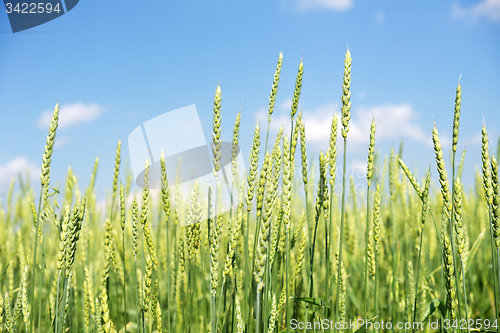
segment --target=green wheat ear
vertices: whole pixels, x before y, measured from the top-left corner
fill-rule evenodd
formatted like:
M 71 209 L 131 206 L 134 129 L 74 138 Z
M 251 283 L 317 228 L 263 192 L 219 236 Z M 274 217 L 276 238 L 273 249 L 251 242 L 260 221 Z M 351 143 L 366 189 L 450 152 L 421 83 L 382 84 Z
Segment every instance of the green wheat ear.
M 290 150 L 288 138 L 285 134 L 283 137 L 283 178 L 282 176 L 283 184 L 282 188 L 283 194 L 283 219 L 285 227 L 285 230 L 290 228 L 291 208 L 291 164 L 289 152 Z
M 465 147 L 462 153 L 461 159 L 459 164 L 458 173 L 458 177 L 461 178 L 462 178 L 463 171 L 465 158 L 466 152 L 466 147 Z
M 464 231 L 462 217 L 462 186 L 459 178 L 458 177 L 455 179 L 454 188 L 455 192 L 454 195 L 454 204 L 455 208 L 454 212 L 455 218 L 455 228 L 457 244 L 457 250 L 462 260 L 463 258 L 463 253 L 465 244 L 464 235 Z
M 113 179 L 113 202 L 115 197 L 117 188 L 118 181 L 119 169 L 121 161 L 121 140 L 119 140 L 117 146 L 116 151 L 114 168 Z
M 56 131 L 58 126 L 59 110 L 60 110 L 59 103 L 57 103 L 54 110 L 52 117 L 51 123 L 49 129 L 49 133 L 47 137 L 46 143 L 45 150 L 43 157 L 41 176 L 41 185 L 43 186 L 49 184 L 50 172 L 50 168 L 51 158 L 55 141 Z
M 153 266 L 153 261 L 150 255 L 149 254 L 146 258 L 146 272 L 144 277 L 143 298 L 143 303 L 144 311 L 147 312 L 149 311 L 149 307 L 151 303 L 151 298 L 152 294 L 151 287 L 152 280 Z
M 0 328 L 4 329 L 3 328 L 4 314 L 5 310 L 4 309 L 4 305 L 3 296 L 1 292 L 0 293 Z
M 424 190 L 422 192 L 422 215 L 421 219 L 422 225 L 425 223 L 426 219 L 426 213 L 429 208 L 429 199 L 428 201 L 431 177 L 430 166 L 425 180 Z
M 373 278 L 375 277 L 376 271 L 375 254 L 373 248 L 373 243 L 374 241 L 373 234 L 372 230 L 369 230 L 369 234 L 367 244 L 367 251 L 368 255 L 367 255 L 369 271 L 369 275 Z
M 220 85 L 218 85 L 215 94 L 214 98 L 213 115 L 213 131 L 212 136 L 213 144 L 212 148 L 213 158 L 213 168 L 214 176 L 217 177 L 221 167 L 220 165 L 221 153 L 221 90 Z
M 283 58 L 283 54 L 284 53 L 280 52 L 278 61 L 274 76 L 273 84 L 271 89 L 269 105 L 268 116 L 268 120 L 269 124 L 271 121 L 271 117 L 274 110 L 275 103 L 276 97 L 278 91 L 278 87 L 280 78 L 281 71 Z
M 435 157 L 438 171 L 439 175 L 439 180 L 441 187 L 441 191 L 445 208 L 445 212 L 448 218 L 450 217 L 451 204 L 449 188 L 449 184 L 447 176 L 447 173 L 443 156 L 443 151 L 440 143 L 438 131 L 435 125 L 432 132 L 432 137 L 434 145 Z
M 327 176 L 326 169 L 328 161 L 325 155 L 320 150 L 319 163 L 320 172 L 319 176 L 316 203 L 316 224 L 317 224 L 321 214 L 321 210 L 324 208 L 325 192 L 329 189 L 327 189 Z
M 493 217 L 492 224 L 493 234 L 497 248 L 500 248 L 500 191 L 499 170 L 498 163 L 495 157 L 493 155 L 491 158 L 492 180 L 493 192 L 492 209 L 492 213 Z
M 255 261 L 256 273 L 257 291 L 259 294 L 265 285 L 264 279 L 265 275 L 267 253 L 268 253 L 271 219 L 275 205 L 275 197 L 273 196 L 274 190 L 273 186 L 274 186 L 272 174 L 269 172 L 266 176 L 266 189 L 265 208 L 259 232 L 257 249 Z M 267 153 L 265 158 L 269 160 L 269 153 Z
M 99 159 L 100 158 L 96 157 L 94 163 L 93 169 L 90 180 L 89 185 L 88 191 L 91 192 L 92 192 L 95 186 L 95 181 L 97 173 L 97 171 L 99 163 Z
M 486 130 L 485 125 L 483 125 L 482 132 L 482 145 L 481 149 L 482 164 L 483 186 L 484 191 L 486 200 L 488 207 L 490 207 L 492 203 L 493 199 L 493 192 L 491 175 L 491 171 L 489 166 L 490 162 L 488 143 L 488 135 Z
M 261 170 L 258 183 L 257 192 L 257 201 L 256 205 L 257 213 L 257 217 L 258 219 L 261 215 L 262 209 L 263 207 L 264 195 L 266 179 L 266 176 L 270 162 L 270 157 L 269 152 L 266 152 L 266 153 Z
M 300 129 L 299 123 L 303 122 L 302 121 L 302 111 L 300 111 L 298 116 L 296 125 L 293 129 L 293 133 L 291 139 L 290 153 L 292 169 L 291 171 L 293 179 L 293 177 L 295 169 L 295 158 L 297 145 Z
M 375 246 L 375 250 L 378 251 L 378 249 L 380 241 L 380 232 L 381 234 L 380 225 L 380 213 L 381 193 L 381 189 L 379 183 L 376 183 L 376 190 L 374 199 L 373 218 L 373 237 Z
M 157 301 L 156 308 L 156 320 L 157 326 L 156 333 L 161 333 L 163 332 L 162 327 L 162 322 L 161 307 L 159 301 Z
M 305 134 L 305 126 L 303 122 L 302 121 L 296 126 L 300 126 L 300 132 L 301 152 L 302 174 L 303 178 L 304 188 L 306 195 L 308 191 L 308 185 L 307 187 L 308 181 L 307 159 L 306 137 Z M 331 153 L 330 156 L 332 156 Z
M 369 149 L 367 163 L 367 183 L 368 187 L 370 187 L 372 178 L 373 176 L 374 160 L 375 142 L 375 135 L 376 129 L 375 120 L 373 117 L 370 129 L 370 134 Z
M 160 159 L 161 167 L 161 178 L 162 186 L 161 190 L 162 196 L 162 203 L 163 209 L 166 215 L 167 222 L 170 215 L 170 191 L 168 185 L 168 181 L 166 171 L 164 152 L 162 151 Z
M 239 136 L 241 120 L 241 108 L 238 113 L 234 124 L 233 133 L 232 145 L 231 160 L 232 182 L 236 181 L 235 180 L 237 169 L 237 156 L 238 150 Z
M 120 208 L 121 224 L 122 232 L 125 228 L 125 201 L 123 184 L 121 182 L 120 184 L 119 196 L 120 200 Z
M 22 306 L 23 320 L 26 328 L 26 332 L 29 332 L 30 307 L 30 306 L 28 302 L 27 289 L 27 280 L 28 268 L 26 265 L 24 270 L 23 270 L 21 283 L 22 297 Z
M 91 314 L 94 314 L 95 310 L 93 305 L 94 305 L 93 301 L 92 278 L 89 272 L 87 265 L 84 265 L 84 272 L 85 276 L 83 289 L 84 299 L 84 312 L 85 332 L 89 333 L 90 329 L 90 322 Z
M 156 252 L 152 238 L 151 231 L 149 224 L 149 208 L 150 192 L 149 188 L 150 180 L 150 164 L 148 159 L 145 163 L 144 176 L 144 185 L 142 197 L 143 201 L 142 200 L 141 222 L 143 229 L 144 235 L 153 264 L 154 269 L 156 270 L 157 262 L 157 257 Z
M 276 300 L 276 296 L 277 295 L 273 294 L 271 310 L 271 315 L 269 321 L 269 326 L 268 332 L 270 333 L 274 333 L 274 332 L 276 328 L 276 323 L 278 315 Z
M 138 248 L 139 244 L 138 245 L 139 233 L 139 229 L 138 204 L 136 199 L 134 196 L 132 204 L 132 248 L 135 261 L 138 252 Z
M 235 296 L 235 303 L 236 323 L 236 332 L 239 333 L 243 333 L 243 322 L 241 312 L 240 300 L 240 295 L 239 288 Z
M 351 64 L 352 58 L 349 49 L 348 49 L 345 56 L 344 65 L 344 74 L 342 88 L 342 92 L 343 92 L 341 97 L 342 101 L 342 124 L 343 126 L 342 131 L 342 135 L 345 140 L 350 127 L 349 122 L 351 115 L 350 110 L 351 106 L 350 99 L 351 94 L 350 90 L 351 78 Z
M 303 71 L 303 62 L 301 61 L 298 68 L 298 72 L 297 74 L 295 86 L 294 93 L 292 100 L 291 111 L 291 116 L 292 122 L 293 124 L 293 119 L 297 111 L 298 107 L 299 100 L 301 92 L 302 85 Z
M 251 204 L 254 196 L 254 192 L 257 172 L 259 155 L 260 143 L 260 128 L 258 122 L 255 128 L 252 148 L 251 155 L 250 168 L 247 179 L 247 196 L 246 200 L 248 213 L 249 211 L 250 213 L 252 205 Z
M 461 104 L 461 86 L 459 81 L 456 92 L 455 104 L 454 115 L 453 129 L 452 142 L 452 148 L 453 152 L 456 152 L 457 148 L 458 139 L 459 131 L 460 116 Z
M 447 305 L 451 320 L 455 319 L 457 303 L 456 294 L 456 282 L 454 272 L 454 261 L 452 248 L 449 236 L 447 232 L 446 233 L 446 227 L 442 229 L 443 250 L 443 254 L 445 273 L 445 281 L 447 297 Z M 443 216 L 443 225 L 446 225 L 448 219 L 444 213 Z
M 404 173 L 412 185 L 418 196 L 422 199 L 422 190 L 418 182 L 418 181 L 413 174 L 406 165 L 400 157 L 399 159 L 399 163 Z
M 330 136 L 329 149 L 327 153 L 328 159 L 328 164 L 330 177 L 329 179 L 330 185 L 332 188 L 335 181 L 336 173 L 336 166 L 337 146 L 336 148 L 337 139 L 338 117 L 336 112 L 332 119 L 331 129 Z M 302 139 L 302 130 L 303 124 L 301 127 L 301 141 Z M 305 177 L 307 178 L 307 169 Z M 305 167 L 307 168 L 307 161 Z M 305 147 L 305 141 L 304 144 Z

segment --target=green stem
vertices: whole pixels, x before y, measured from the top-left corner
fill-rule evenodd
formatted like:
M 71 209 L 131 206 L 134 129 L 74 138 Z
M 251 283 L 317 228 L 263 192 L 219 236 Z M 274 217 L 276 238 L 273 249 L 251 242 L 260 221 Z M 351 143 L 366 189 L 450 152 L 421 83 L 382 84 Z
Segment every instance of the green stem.
M 65 315 L 66 307 L 67 291 L 68 285 L 67 287 L 68 280 L 66 277 L 64 280 L 63 294 L 62 297 L 60 313 L 60 319 L 61 321 L 59 326 L 64 332 L 65 326 Z
M 212 222 L 213 222 L 212 231 L 213 234 L 216 235 L 218 214 L 217 210 L 218 194 L 218 179 L 216 176 L 216 185 L 214 191 L 214 196 L 213 200 L 214 204 L 214 212 Z M 218 318 L 216 318 L 216 288 L 212 293 L 212 327 L 212 332 L 217 332 L 218 326 Z M 217 234 L 217 238 L 221 237 Z M 216 244 L 217 246 L 221 244 Z M 216 239 L 212 240 L 215 241 Z M 218 274 L 218 272 L 215 273 Z
M 265 272 L 264 281 L 266 281 L 265 285 L 264 286 L 264 297 L 269 297 L 269 299 L 271 299 L 270 295 L 271 295 L 270 291 L 272 290 L 271 272 L 270 261 L 270 252 L 272 244 L 269 245 L 267 249 Z M 263 314 L 264 312 L 263 321 L 263 332 L 267 332 L 268 328 L 269 308 L 269 302 L 265 302 L 264 307 Z
M 33 265 L 32 270 L 32 285 L 30 289 L 30 300 L 32 303 L 32 309 L 34 309 L 34 298 L 36 278 L 36 270 L 37 254 L 38 236 L 38 232 L 40 221 L 40 213 L 43 194 L 44 185 L 42 183 L 40 190 L 39 200 L 37 214 L 37 218 L 35 230 L 34 245 Z M 34 311 L 31 311 L 30 322 L 30 332 L 34 332 L 34 318 L 35 316 Z
M 327 299 L 326 303 L 330 305 L 330 309 L 332 309 L 332 301 L 330 301 L 331 295 L 331 288 L 329 287 L 328 278 L 329 277 L 331 273 L 330 269 L 331 267 L 330 258 L 333 246 L 333 216 L 332 218 L 333 212 L 333 202 L 334 190 L 334 186 L 333 182 L 330 188 L 330 195 L 329 218 L 329 239 L 330 241 L 328 242 L 326 259 L 327 271 L 326 279 L 327 281 Z M 333 286 L 333 282 L 331 285 Z
M 125 333 L 127 331 L 126 327 L 127 323 L 127 315 L 126 308 L 127 310 L 126 289 L 126 280 L 127 276 L 126 271 L 126 264 L 125 245 L 125 234 L 123 228 L 122 231 L 122 242 L 123 254 L 124 274 L 124 296 L 123 294 L 124 302 L 123 308 L 124 314 L 124 329 Z
M 211 324 L 212 326 L 212 330 L 215 330 L 216 323 L 214 322 L 216 321 L 215 316 L 216 298 L 216 295 L 212 292 L 211 297 L 211 306 L 212 312 L 211 310 L 212 316 L 212 320 Z
M 390 303 L 391 315 L 391 321 L 394 323 L 396 318 L 394 317 L 396 316 L 395 312 L 397 312 L 396 306 L 397 306 L 395 298 L 396 292 L 396 284 L 397 276 L 396 278 L 397 270 L 397 252 L 396 229 L 396 221 L 394 209 L 395 199 L 395 193 L 390 194 L 390 203 L 392 231 L 392 239 L 393 243 L 392 252 L 392 274 L 393 274 L 391 282 L 391 299 Z M 390 331 L 394 332 L 394 325 Z
M 259 333 L 260 323 L 260 300 L 261 292 L 259 291 L 257 292 L 256 303 L 256 325 L 255 332 L 258 333 Z M 288 324 L 287 325 L 288 327 Z
M 465 312 L 467 327 L 467 332 L 470 333 L 470 328 L 468 324 L 469 320 L 468 314 L 467 295 L 466 296 L 465 277 L 465 272 L 464 267 L 465 269 L 463 258 L 461 258 L 461 262 L 462 278 L 463 293 L 464 297 Z
M 289 292 L 290 290 L 290 281 L 289 277 L 290 265 L 290 235 L 289 237 L 290 230 L 290 219 L 286 225 L 286 324 L 286 332 L 288 333 L 290 332 L 289 323 L 291 319 L 290 296 Z M 293 137 L 294 119 L 292 113 L 291 122 L 291 127 L 289 147 L 289 171 L 290 175 L 289 179 L 290 185 L 290 190 L 289 194 L 291 197 L 291 184 L 293 176 L 292 173 L 293 168 L 292 167 L 292 145 Z M 290 215 L 286 218 L 291 219 L 291 211 Z
M 122 320 L 124 319 L 122 318 L 124 317 L 120 316 L 119 297 L 118 292 L 118 288 L 117 286 L 119 282 L 120 284 L 118 272 L 114 274 L 115 278 L 115 281 L 114 286 L 116 298 L 116 309 L 117 317 Z M 110 307 L 110 314 L 111 312 L 111 306 Z M 108 294 L 111 294 L 111 290 L 110 293 Z M 111 278 L 110 281 L 111 283 Z M 108 304 L 110 305 L 112 304 Z
M 376 249 L 374 249 L 375 253 L 375 272 L 374 291 L 374 312 L 375 314 L 378 313 L 378 302 L 377 304 L 378 297 L 378 293 L 377 295 L 378 289 L 378 250 Z
M 325 253 L 326 273 L 328 277 L 329 275 L 329 262 L 330 258 L 329 253 L 329 247 L 331 235 L 329 231 L 330 230 L 329 226 L 329 222 L 326 217 L 326 213 L 324 217 L 325 237 Z M 326 304 L 328 304 L 329 300 L 329 279 L 325 277 L 324 282 L 324 286 L 326 293 Z M 327 312 L 325 307 L 325 318 L 327 318 Z
M 314 254 L 317 231 L 317 228 L 319 220 L 319 216 L 317 216 L 316 219 L 315 227 L 313 235 L 313 242 L 311 250 L 310 267 L 310 277 L 311 283 L 309 288 L 309 292 L 308 296 L 311 297 L 312 297 L 313 293 L 313 270 Z
M 255 268 L 255 260 L 257 248 L 258 238 L 260 227 L 262 214 L 257 218 L 257 222 L 254 234 L 253 252 L 252 259 L 252 268 L 250 276 L 254 276 L 253 275 Z M 251 296 L 250 299 L 253 299 L 254 293 L 253 295 L 254 290 L 252 288 L 251 292 Z
M 498 285 L 500 289 L 500 250 L 497 246 L 497 261 L 498 279 Z M 500 324 L 500 320 L 496 322 L 499 323 L 498 327 L 497 328 L 497 332 L 500 333 Z M 497 313 L 497 319 L 499 318 L 498 314 L 500 311 L 500 309 Z M 499 150 L 500 152 L 500 149 Z
M 188 279 L 189 291 L 189 295 L 188 300 L 189 298 L 188 307 L 188 332 L 191 332 L 191 327 L 194 326 L 193 323 L 193 317 L 192 313 L 193 309 L 193 294 L 194 296 L 193 287 L 193 276 L 194 266 L 192 260 L 189 260 L 189 270 Z
M 339 312 L 339 305 L 340 283 L 340 278 L 342 262 L 343 246 L 343 235 L 345 215 L 345 193 L 346 159 L 346 144 L 347 140 L 344 137 L 343 160 L 343 168 L 342 172 L 343 172 L 342 194 L 341 215 L 340 237 L 339 250 L 339 260 L 337 266 L 338 266 L 337 277 L 336 303 L 335 315 L 335 319 L 334 323 L 336 323 L 338 318 Z M 335 333 L 337 330 L 335 328 Z
M 218 328 L 220 318 L 220 314 L 222 302 L 223 297 L 225 289 L 226 283 L 225 283 L 226 281 L 225 280 L 221 287 L 220 298 L 220 300 L 217 312 L 217 326 Z
M 370 210 L 370 187 L 368 184 L 367 189 L 367 204 L 366 225 L 365 240 L 366 244 L 365 259 L 365 272 L 364 270 L 365 278 L 364 299 L 364 310 L 363 319 L 366 320 L 367 307 L 368 299 L 368 260 L 369 252 L 368 254 L 369 234 L 369 224 L 370 220 L 369 216 Z
M 491 250 L 492 260 L 494 287 L 494 296 L 495 294 L 494 301 L 495 317 L 497 321 L 497 323 L 500 323 L 499 317 L 498 302 L 497 300 L 498 296 L 498 289 L 495 276 L 495 265 L 494 246 L 494 242 L 492 224 L 492 212 L 490 208 L 489 211 L 489 220 L 490 232 Z M 497 329 L 497 333 L 500 333 L 500 325 L 498 325 Z
M 171 289 L 170 284 L 171 275 L 170 266 L 170 260 L 169 253 L 170 255 L 169 236 L 169 216 L 167 216 L 166 219 L 166 254 L 167 258 L 166 262 L 167 276 L 167 310 L 166 308 L 167 316 L 167 329 L 169 333 L 171 332 L 170 321 L 171 323 L 170 312 L 170 299 L 171 301 L 170 293 Z
M 249 235 L 250 213 L 250 211 L 247 212 L 246 227 L 246 231 L 244 247 L 245 255 L 244 254 L 245 259 L 244 264 L 245 268 L 243 276 L 245 287 L 245 293 L 246 297 L 250 297 L 249 282 L 248 276 L 252 276 L 249 274 L 248 267 L 248 259 Z M 250 321 L 250 313 L 251 309 L 250 308 L 249 301 L 245 302 L 246 310 L 247 315 L 245 323 L 245 332 L 247 332 L 249 323 Z
M 420 242 L 418 257 L 417 261 L 415 287 L 414 307 L 413 312 L 413 323 L 416 323 L 417 303 L 418 295 L 418 286 L 420 267 L 420 261 L 422 249 L 423 239 L 424 226 L 422 225 L 421 229 Z M 413 326 L 413 332 L 415 332 L 415 328 Z M 422 204 L 425 205 L 425 203 Z
M 42 230 L 42 246 L 41 250 L 42 254 L 41 275 L 39 287 L 40 291 L 41 291 L 43 287 L 45 268 L 45 255 L 44 251 L 45 239 L 45 235 L 44 228 L 45 230 L 45 225 L 43 225 Z M 38 322 L 39 328 L 41 325 L 42 303 L 42 297 L 39 297 L 39 313 Z
M 137 323 L 136 323 L 138 330 L 140 326 L 139 305 L 139 298 L 140 300 L 139 293 L 138 283 L 137 274 L 137 261 L 135 257 L 134 260 L 135 268 L 134 275 L 135 279 L 136 299 L 137 320 Z
M 311 240 L 311 234 L 310 236 L 311 230 L 308 207 L 308 192 L 306 188 L 307 184 L 304 184 L 305 188 L 305 196 L 306 216 L 307 226 L 308 244 L 308 248 L 307 255 L 309 256 L 311 255 L 311 245 L 312 247 Z M 309 316 L 309 303 L 307 303 L 306 308 L 306 321 Z M 309 275 L 309 285 L 310 287 L 312 283 L 312 279 Z M 310 256 L 306 262 L 310 265 Z M 309 269 L 311 272 L 311 268 L 309 265 Z M 304 326 L 304 333 L 305 331 L 306 330 Z
M 286 241 L 285 239 L 286 245 L 286 323 L 285 321 L 286 327 L 286 332 L 289 333 L 290 331 L 289 323 L 291 319 L 291 315 L 290 300 L 289 302 L 290 296 L 289 290 L 290 288 L 290 279 L 289 275 L 290 261 L 290 244 L 289 227 L 286 227 Z
M 457 284 L 459 281 L 459 277 L 457 260 L 455 251 L 454 238 L 454 232 L 453 234 L 455 221 L 454 213 L 455 209 L 454 207 L 455 185 L 455 153 L 453 150 L 452 155 L 452 178 L 453 176 L 452 182 L 451 205 L 451 209 L 449 223 L 450 231 L 450 236 L 452 248 L 454 265 L 455 277 Z M 458 304 L 458 323 L 461 319 L 460 288 L 456 288 Z
M 59 292 L 60 278 L 61 272 L 59 271 L 57 280 L 57 284 L 56 301 L 56 306 L 55 317 L 56 315 L 55 324 L 55 333 L 58 333 L 58 326 L 59 308 Z
M 141 314 L 142 328 L 142 332 L 144 333 L 146 332 L 145 328 L 144 307 L 144 256 L 144 241 L 143 228 L 141 228 L 141 288 L 142 292 L 141 299 L 141 311 L 140 309 Z

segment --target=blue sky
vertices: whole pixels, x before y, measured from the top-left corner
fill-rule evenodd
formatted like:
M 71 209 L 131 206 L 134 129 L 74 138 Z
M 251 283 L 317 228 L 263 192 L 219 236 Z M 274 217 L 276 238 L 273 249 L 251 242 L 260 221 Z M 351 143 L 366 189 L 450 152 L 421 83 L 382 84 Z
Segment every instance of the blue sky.
M 456 85 L 460 76 L 463 92 L 459 150 L 468 145 L 464 183 L 472 184 L 474 167 L 480 163 L 480 132 L 484 116 L 494 152 L 500 132 L 500 0 L 448 1 L 388 1 L 326 0 L 239 1 L 106 1 L 82 0 L 72 11 L 53 21 L 26 31 L 12 34 L 5 11 L 0 14 L 0 194 L 4 198 L 11 177 L 30 169 L 34 183 L 39 183 L 38 174 L 47 132 L 47 116 L 59 98 L 61 105 L 61 120 L 52 167 L 53 184 L 64 180 L 67 167 L 71 165 L 82 187 L 87 185 L 95 156 L 101 160 L 97 183 L 102 195 L 110 187 L 116 143 L 120 138 L 123 142 L 123 161 L 129 163 L 127 137 L 133 129 L 148 120 L 168 111 L 192 104 L 196 105 L 206 137 L 210 141 L 214 90 L 220 81 L 222 92 L 222 137 L 230 142 L 233 123 L 238 109 L 242 107 L 241 145 L 244 156 L 248 156 L 255 121 L 259 119 L 264 131 L 270 89 L 279 52 L 284 54 L 282 74 L 272 126 L 273 134 L 282 125 L 289 126 L 289 106 L 300 58 L 304 58 L 304 77 L 300 107 L 303 111 L 311 154 L 317 156 L 320 149 L 326 149 L 331 118 L 340 100 L 344 56 L 348 44 L 352 55 L 352 124 L 348 139 L 348 164 L 356 170 L 362 169 L 366 158 L 370 122 L 373 114 L 378 125 L 377 149 L 384 156 L 403 139 L 405 143 L 404 159 L 410 167 L 422 170 L 434 161 L 430 134 L 435 120 L 445 149 L 449 149 Z

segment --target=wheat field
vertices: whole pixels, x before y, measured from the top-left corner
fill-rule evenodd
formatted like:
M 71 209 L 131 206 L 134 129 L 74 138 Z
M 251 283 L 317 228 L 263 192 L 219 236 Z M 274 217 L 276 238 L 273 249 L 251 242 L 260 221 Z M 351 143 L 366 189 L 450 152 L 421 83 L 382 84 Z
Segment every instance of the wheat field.
M 239 198 L 229 211 L 221 211 L 216 187 L 203 191 L 197 183 L 188 193 L 170 192 L 163 157 L 161 163 L 162 190 L 150 192 L 150 165 L 145 161 L 144 188 L 134 191 L 132 174 L 124 171 L 120 141 L 117 146 L 114 170 L 100 170 L 97 158 L 88 184 L 79 184 L 70 167 L 62 190 L 51 187 L 50 168 L 58 124 L 59 104 L 55 107 L 41 165 L 40 194 L 24 181 L 14 192 L 16 181 L 12 180 L 5 202 L 0 202 L 0 332 L 239 332 L 292 332 L 355 331 L 500 332 L 500 187 L 497 162 L 500 151 L 492 152 L 485 124 L 482 129 L 482 159 L 457 151 L 461 106 L 461 85 L 457 86 L 453 115 L 450 111 L 451 147 L 442 147 L 437 127 L 430 134 L 434 144 L 435 160 L 423 175 L 414 174 L 402 159 L 403 145 L 384 157 L 376 149 L 376 118 L 372 121 L 366 165 L 366 190 L 358 195 L 353 178 L 346 175 L 346 144 L 349 139 L 351 66 L 350 50 L 345 55 L 341 94 L 341 114 L 332 114 L 330 142 L 317 157 L 309 156 L 307 150 L 307 129 L 298 110 L 304 67 L 300 62 L 292 101 L 290 134 L 281 130 L 274 138 L 268 135 L 281 73 L 282 57 L 280 53 L 271 90 L 267 124 L 256 124 L 246 174 L 236 174 L 237 166 L 233 165 L 232 186 L 239 189 Z M 214 175 L 221 169 L 221 141 L 222 93 L 219 85 L 214 95 L 212 160 Z M 104 208 L 96 199 L 95 179 L 98 172 L 109 176 L 110 193 Z M 476 159 L 477 168 L 471 191 L 461 185 L 464 158 Z M 233 147 L 239 146 L 240 113 L 233 127 Z M 208 220 L 202 222 L 201 199 L 208 200 Z M 443 157 L 443 150 L 451 153 L 451 165 Z

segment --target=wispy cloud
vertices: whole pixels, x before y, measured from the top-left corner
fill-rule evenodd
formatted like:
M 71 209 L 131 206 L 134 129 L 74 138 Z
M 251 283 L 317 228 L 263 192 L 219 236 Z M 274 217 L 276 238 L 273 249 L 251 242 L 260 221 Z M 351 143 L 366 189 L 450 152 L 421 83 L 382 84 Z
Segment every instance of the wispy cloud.
M 28 172 L 32 180 L 38 177 L 39 173 L 39 167 L 25 157 L 18 157 L 4 164 L 0 164 L 0 187 L 3 188 L 9 184 L 11 180 L 15 177 L 20 173 L 24 175 L 27 171 Z
M 304 11 L 312 9 L 323 9 L 335 11 L 339 12 L 349 10 L 353 5 L 353 0 L 292 0 L 288 2 L 293 4 L 299 11 Z
M 284 100 L 280 103 L 279 104 L 279 110 L 284 110 L 282 111 L 290 110 L 291 108 L 292 101 L 292 97 L 291 97 Z
M 483 18 L 489 19 L 493 21 L 500 22 L 500 0 L 483 0 L 471 6 L 464 7 L 456 3 L 452 5 L 451 14 L 453 18 L 469 18 L 473 20 L 477 20 Z
M 58 125 L 60 129 L 64 129 L 69 128 L 76 125 L 93 121 L 100 117 L 104 111 L 103 107 L 95 103 L 89 104 L 85 104 L 81 102 L 77 102 L 75 103 L 62 105 L 60 109 L 59 117 L 59 121 Z M 47 128 L 50 124 L 52 117 L 53 110 L 47 110 L 43 112 L 38 120 L 38 126 L 42 128 Z
M 407 138 L 422 143 L 429 145 L 431 144 L 429 133 L 426 133 L 416 121 L 418 116 L 410 104 L 388 104 L 376 106 L 369 108 L 359 108 L 355 113 L 355 117 L 352 123 L 351 128 L 350 139 L 360 143 L 364 143 L 368 142 L 368 137 L 372 116 L 375 118 L 377 129 L 377 140 L 391 140 L 403 138 Z
M 353 111 L 350 123 L 349 142 L 353 149 L 363 147 L 368 143 L 370 127 L 372 118 L 374 116 L 377 126 L 377 141 L 387 141 L 404 138 L 412 140 L 429 146 L 432 144 L 430 133 L 425 132 L 417 122 L 418 116 L 410 104 L 386 104 L 369 108 L 365 107 L 361 107 Z M 337 108 L 335 104 L 330 103 L 311 110 L 304 110 L 303 115 L 303 119 L 306 129 L 307 142 L 314 145 L 324 147 L 328 145 L 332 118 Z M 284 112 L 280 112 L 273 115 L 271 129 L 275 132 L 283 125 L 285 129 L 285 133 L 289 133 L 290 127 L 290 116 Z M 339 120 L 339 130 L 341 125 Z
M 71 138 L 68 136 L 59 136 L 61 137 L 56 137 L 55 143 L 55 147 L 58 148 L 65 146 L 71 142 Z
M 380 24 L 384 22 L 386 18 L 386 17 L 385 13 L 380 11 L 376 11 L 374 15 L 374 23 L 376 24 Z

